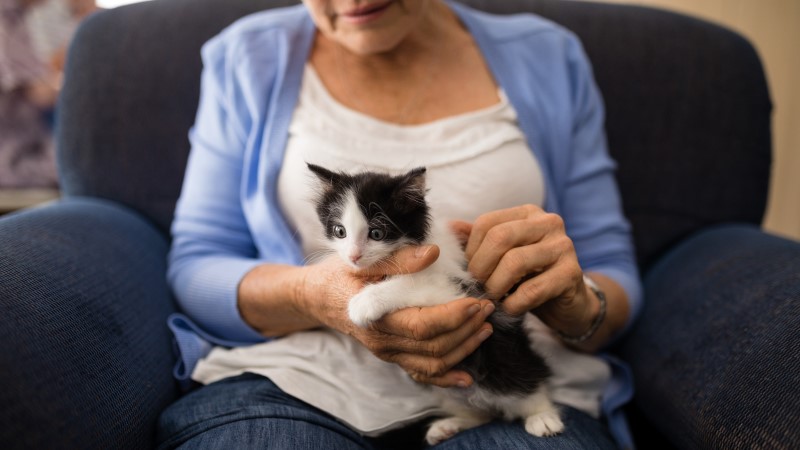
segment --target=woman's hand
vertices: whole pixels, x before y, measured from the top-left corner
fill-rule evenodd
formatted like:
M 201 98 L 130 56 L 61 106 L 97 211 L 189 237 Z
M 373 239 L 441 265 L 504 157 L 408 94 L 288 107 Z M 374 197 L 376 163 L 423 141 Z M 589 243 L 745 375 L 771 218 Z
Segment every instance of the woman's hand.
M 306 309 L 312 312 L 322 323 L 343 333 L 353 336 L 380 359 L 398 364 L 416 381 L 445 387 L 470 385 L 473 380 L 464 372 L 450 370 L 454 366 L 475 350 L 491 333 L 491 326 L 484 321 L 495 308 L 490 301 L 465 298 L 437 306 L 407 308 L 388 314 L 367 328 L 358 327 L 351 322 L 347 314 L 347 302 L 368 283 L 375 282 L 386 276 L 417 272 L 432 264 L 438 257 L 438 246 L 407 247 L 397 252 L 389 264 L 380 264 L 364 270 L 354 271 L 334 256 L 314 266 L 308 266 L 308 273 L 304 284 L 306 291 L 300 296 L 306 299 Z
M 481 216 L 472 224 L 461 222 L 454 223 L 453 228 L 459 235 L 467 237 L 465 250 L 469 263 L 468 269 L 484 286 L 490 299 L 502 300 L 502 308 L 512 314 L 521 314 L 532 310 L 550 327 L 572 336 L 580 336 L 588 330 L 599 314 L 600 308 L 599 300 L 584 283 L 583 276 L 572 241 L 566 234 L 564 223 L 560 216 L 546 212 L 532 204 L 513 208 L 491 212 Z M 616 297 L 625 296 L 614 282 L 601 276 L 604 289 L 607 285 Z M 598 341 L 584 347 L 589 350 L 598 347 Z
M 446 387 L 456 386 L 467 387 L 474 381 L 467 373 L 450 369 L 478 348 L 481 343 L 492 334 L 492 327 L 484 321 L 495 309 L 491 301 L 463 298 L 445 304 L 429 307 L 418 307 L 402 309 L 387 315 L 367 329 L 351 326 L 350 333 L 380 359 L 398 364 L 417 382 Z
M 331 257 L 319 263 L 303 267 L 269 265 L 259 266 L 244 277 L 239 289 L 239 309 L 246 322 L 266 336 L 278 336 L 323 325 L 354 337 L 380 359 L 398 364 L 416 381 L 445 387 L 454 386 L 469 386 L 473 380 L 464 372 L 450 370 L 453 366 L 470 354 L 491 334 L 491 325 L 484 322 L 495 308 L 491 301 L 466 298 L 436 306 L 407 308 L 388 314 L 368 328 L 360 328 L 351 322 L 347 313 L 348 301 L 367 284 L 379 281 L 386 276 L 417 272 L 429 266 L 438 258 L 439 250 L 437 246 L 405 247 L 394 255 L 390 263 L 377 265 L 357 272 L 342 262 L 338 257 Z
M 368 283 L 375 282 L 386 276 L 417 272 L 432 264 L 438 257 L 438 246 L 407 247 L 397 252 L 389 264 L 381 264 L 359 271 L 353 271 L 334 256 L 316 266 L 309 266 L 309 274 L 304 284 L 309 291 L 302 295 L 308 300 L 327 299 L 308 307 L 327 326 L 354 337 L 380 359 L 398 364 L 416 381 L 445 387 L 452 386 L 469 386 L 473 380 L 464 372 L 449 370 L 475 350 L 491 333 L 491 326 L 485 323 L 486 317 L 495 309 L 491 301 L 466 298 L 436 306 L 407 308 L 388 314 L 368 328 L 361 328 L 352 323 L 347 314 L 347 302 Z

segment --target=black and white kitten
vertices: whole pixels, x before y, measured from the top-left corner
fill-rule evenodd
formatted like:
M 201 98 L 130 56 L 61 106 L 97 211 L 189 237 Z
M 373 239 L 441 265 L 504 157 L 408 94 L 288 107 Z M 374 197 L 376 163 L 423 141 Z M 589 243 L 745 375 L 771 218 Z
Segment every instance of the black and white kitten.
M 466 271 L 466 262 L 462 246 L 447 224 L 432 219 L 426 200 L 425 168 L 418 168 L 397 177 L 373 172 L 363 172 L 351 175 L 308 164 L 309 169 L 318 177 L 321 187 L 317 201 L 317 213 L 323 226 L 328 244 L 342 259 L 355 268 L 365 268 L 384 260 L 403 245 L 437 244 L 441 254 L 434 264 L 417 273 L 394 276 L 366 287 L 349 301 L 348 310 L 350 319 L 359 326 L 366 327 L 386 314 L 409 306 L 432 306 L 466 296 L 479 297 L 483 294 L 478 283 Z M 526 431 L 535 436 L 549 436 L 561 432 L 564 427 L 557 410 L 547 395 L 545 383 L 551 373 L 543 358 L 532 349 L 529 335 L 523 326 L 523 318 L 509 316 L 499 309 L 488 318 L 495 331 L 476 351 L 456 367 L 470 374 L 476 383 L 469 389 L 442 389 L 442 408 L 452 416 L 432 422 L 425 439 L 431 444 L 438 443 L 461 431 L 481 425 L 497 417 L 509 420 L 524 419 Z

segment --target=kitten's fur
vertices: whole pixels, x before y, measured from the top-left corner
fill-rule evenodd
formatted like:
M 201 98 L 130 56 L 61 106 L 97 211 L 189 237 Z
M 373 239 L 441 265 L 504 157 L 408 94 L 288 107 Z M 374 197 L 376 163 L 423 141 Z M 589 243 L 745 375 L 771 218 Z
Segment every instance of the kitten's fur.
M 468 274 L 461 244 L 445 223 L 432 220 L 425 198 L 425 168 L 418 168 L 397 177 L 367 171 L 352 175 L 333 172 L 309 163 L 308 168 L 320 179 L 321 190 L 317 203 L 317 212 L 330 246 L 345 261 L 357 269 L 380 264 L 397 249 L 405 245 L 437 244 L 441 254 L 434 264 L 419 273 L 396 276 L 366 287 L 349 301 L 348 311 L 351 321 L 365 328 L 386 314 L 409 306 L 432 306 L 466 296 L 479 297 L 483 293 L 480 285 Z M 496 417 L 512 420 L 522 418 L 529 433 L 538 436 L 555 435 L 564 429 L 558 412 L 547 395 L 544 383 L 551 373 L 543 358 L 532 349 L 528 334 L 523 327 L 523 318 L 512 317 L 499 310 L 488 318 L 495 331 L 476 351 L 456 367 L 470 374 L 476 383 L 469 389 L 443 389 L 443 408 L 453 416 L 433 422 L 426 436 L 427 443 L 434 444 L 449 438 L 460 431 L 481 425 Z

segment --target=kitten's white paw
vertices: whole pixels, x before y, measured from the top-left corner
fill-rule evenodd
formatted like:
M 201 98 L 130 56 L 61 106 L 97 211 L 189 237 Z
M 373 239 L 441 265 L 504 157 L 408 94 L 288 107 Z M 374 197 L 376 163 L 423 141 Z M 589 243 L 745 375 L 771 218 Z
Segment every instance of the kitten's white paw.
M 378 303 L 369 293 L 366 289 L 350 299 L 348 306 L 348 314 L 351 321 L 358 326 L 366 329 L 370 324 L 379 319 L 386 313 L 377 307 Z
M 436 445 L 450 438 L 459 432 L 463 430 L 462 426 L 463 424 L 461 419 L 456 417 L 447 418 L 438 420 L 432 423 L 426 434 L 425 439 L 429 445 Z
M 564 425 L 557 411 L 552 410 L 550 411 L 546 411 L 527 417 L 525 421 L 525 428 L 528 433 L 539 437 L 556 435 L 564 430 Z

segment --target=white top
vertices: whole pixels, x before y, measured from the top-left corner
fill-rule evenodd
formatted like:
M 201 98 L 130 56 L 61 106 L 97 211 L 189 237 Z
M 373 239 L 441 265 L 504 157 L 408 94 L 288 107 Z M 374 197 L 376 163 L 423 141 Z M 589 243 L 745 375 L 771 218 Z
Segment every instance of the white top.
M 381 121 L 343 106 L 330 95 L 312 67 L 307 65 L 299 99 L 292 121 L 284 162 L 278 179 L 278 196 L 285 215 L 300 239 L 306 257 L 310 259 L 322 246 L 323 232 L 312 201 L 315 178 L 306 167 L 307 161 L 333 170 L 351 172 L 370 170 L 398 174 L 420 166 L 427 166 L 428 201 L 435 217 L 472 221 L 485 212 L 530 203 L 542 205 L 544 197 L 544 184 L 539 166 L 516 122 L 516 113 L 503 92 L 499 92 L 500 102 L 488 108 L 419 125 L 403 126 Z M 298 333 L 262 344 L 232 349 L 216 348 L 196 366 L 192 379 L 205 384 L 246 372 L 267 376 L 284 391 L 335 416 L 356 430 L 368 435 L 375 435 L 437 412 L 436 396 L 430 395 L 430 388 L 413 382 L 399 366 L 381 361 L 353 339 L 328 328 Z M 545 356 L 554 373 L 549 383 L 553 400 L 599 417 L 600 396 L 610 376 L 610 368 L 599 358 L 572 351 L 560 344 L 543 324 L 530 315 L 528 324 L 534 334 L 537 350 Z
M 324 235 L 311 199 L 316 178 L 306 167 L 306 163 L 313 163 L 329 169 L 350 172 L 369 170 L 401 174 L 421 165 L 426 167 L 427 200 L 435 217 L 472 221 L 485 212 L 531 203 L 541 205 L 544 200 L 544 182 L 537 162 L 516 122 L 516 114 L 503 93 L 499 92 L 501 101 L 491 107 L 420 125 L 403 126 L 385 122 L 345 107 L 330 95 L 310 64 L 306 69 L 297 108 L 289 129 L 290 134 L 278 184 L 278 195 L 282 208 L 292 227 L 298 230 L 306 256 L 321 248 L 318 238 Z

